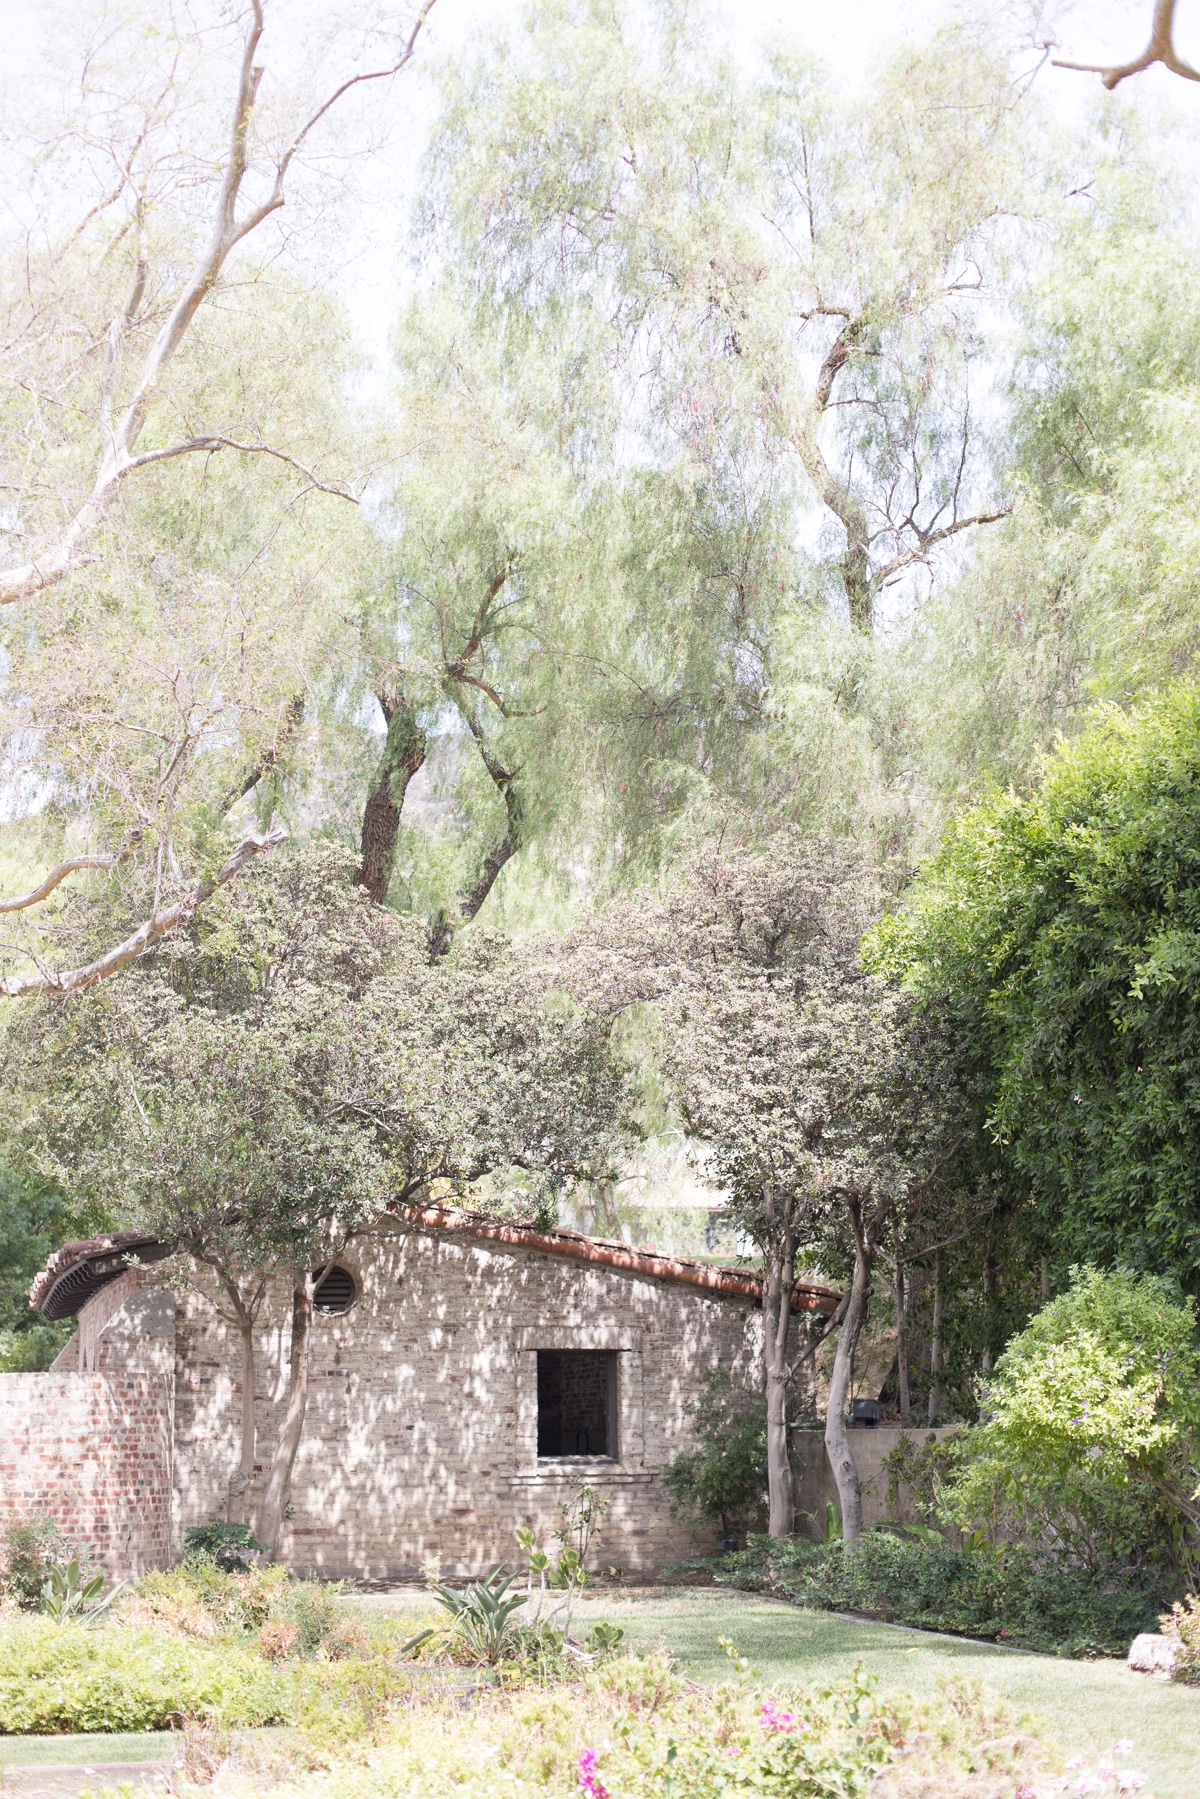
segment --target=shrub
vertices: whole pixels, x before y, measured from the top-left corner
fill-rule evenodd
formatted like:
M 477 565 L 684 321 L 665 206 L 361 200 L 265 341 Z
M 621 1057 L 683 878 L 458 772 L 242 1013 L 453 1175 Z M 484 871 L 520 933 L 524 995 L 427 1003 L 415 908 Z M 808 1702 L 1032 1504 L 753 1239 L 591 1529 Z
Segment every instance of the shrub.
M 241 1572 L 250 1566 L 256 1553 L 265 1553 L 266 1547 L 254 1537 L 248 1526 L 219 1519 L 214 1519 L 205 1525 L 189 1527 L 184 1536 L 185 1560 L 199 1556 L 211 1558 L 221 1570 L 227 1573 Z
M 53 1572 L 64 1572 L 76 1555 L 54 1519 L 44 1513 L 35 1513 L 23 1518 L 12 1519 L 5 1525 L 0 1553 L 0 1592 L 24 1610 L 36 1611 L 41 1606 L 43 1589 Z
M 1167 1594 L 1150 1574 L 1098 1574 L 1020 1547 L 964 1549 L 880 1531 L 868 1532 L 851 1545 L 819 1545 L 798 1539 L 755 1538 L 747 1550 L 719 1564 L 715 1577 L 721 1584 L 773 1593 L 821 1609 L 864 1612 L 895 1622 L 1070 1656 L 1124 1655 L 1134 1634 L 1151 1628 Z
M 686 1408 L 699 1440 L 697 1448 L 677 1455 L 664 1471 L 674 1513 L 717 1524 L 726 1536 L 738 1525 L 756 1521 L 762 1511 L 767 1484 L 766 1423 L 765 1401 L 748 1405 L 733 1394 L 727 1372 L 712 1369 L 704 1375 L 702 1391 Z
M 285 1660 L 295 1655 L 299 1646 L 299 1633 L 295 1625 L 282 1619 L 267 1620 L 258 1632 L 257 1643 L 260 1655 L 266 1660 L 272 1661 Z
M 746 1680 L 705 1691 L 680 1678 L 665 1655 L 607 1658 L 570 1687 L 520 1691 L 458 1715 L 442 1706 L 405 1708 L 399 1729 L 382 1715 L 369 1761 L 336 1769 L 321 1785 L 328 1799 L 418 1799 L 426 1793 L 454 1793 L 468 1799 L 503 1793 L 514 1799 L 544 1799 L 547 1794 L 638 1799 L 728 1799 L 735 1793 L 766 1799 L 864 1799 L 953 1793 L 956 1799 L 986 1799 L 1030 1789 L 1053 1764 L 1049 1750 L 1010 1711 L 987 1704 L 977 1689 L 961 1685 L 933 1704 L 920 1708 L 901 1695 L 884 1695 L 861 1673 L 833 1684 L 763 1689 Z M 335 1764 L 347 1759 L 336 1749 L 328 1756 Z
M 1162 1615 L 1159 1620 L 1162 1633 L 1176 1643 L 1178 1647 L 1174 1678 L 1187 1684 L 1200 1685 L 1200 1598 L 1190 1592 L 1168 1612 Z
M 1195 1348 L 1196 1322 L 1190 1301 L 1179 1304 L 1163 1280 L 1085 1268 L 1073 1270 L 1070 1289 L 1045 1306 L 1004 1350 L 984 1395 L 985 1422 L 966 1433 L 945 1488 L 947 1513 L 965 1526 L 977 1522 L 1032 1543 L 1053 1545 L 1095 1570 L 1156 1558 L 1187 1567 L 1198 1547 L 1190 1520 L 1200 1431 L 1200 1355 Z
M 259 1630 L 273 1614 L 286 1607 L 293 1582 L 285 1569 L 275 1566 L 228 1572 L 207 1554 L 194 1554 L 174 1569 L 149 1572 L 140 1582 L 132 1605 L 122 1608 L 128 1614 L 149 1614 L 168 1629 L 193 1638 L 208 1639 L 218 1635 L 249 1635 Z
M 301 1655 L 310 1655 L 333 1639 L 339 1642 L 347 1636 L 344 1628 L 353 1622 L 345 1618 L 337 1604 L 342 1591 L 342 1583 L 325 1583 L 313 1579 L 281 1585 L 275 1604 L 275 1615 L 292 1626 L 296 1633 L 298 1650 Z
M 259 1726 L 287 1721 L 291 1707 L 287 1686 L 258 1658 L 224 1646 L 219 1649 L 157 1637 L 147 1631 L 126 1628 L 89 1631 L 78 1624 L 31 1617 L 0 1625 L 0 1734 L 137 1731 L 170 1728 L 187 1716 L 211 1717 L 230 1725 Z

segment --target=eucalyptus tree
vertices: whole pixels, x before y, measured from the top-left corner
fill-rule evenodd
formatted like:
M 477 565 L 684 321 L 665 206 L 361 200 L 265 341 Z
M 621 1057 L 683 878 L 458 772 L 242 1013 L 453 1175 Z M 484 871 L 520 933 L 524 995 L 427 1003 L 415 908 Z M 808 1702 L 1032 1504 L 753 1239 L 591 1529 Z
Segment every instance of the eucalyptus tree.
M 254 1330 L 269 1288 L 285 1284 L 291 1303 L 286 1404 L 259 1505 L 258 1534 L 276 1549 L 305 1416 L 314 1289 L 331 1257 L 390 1205 L 405 1204 L 437 1181 L 462 1194 L 485 1175 L 516 1168 L 553 1185 L 608 1172 L 614 1131 L 623 1111 L 623 1077 L 585 1013 L 546 1006 L 529 967 L 502 941 L 477 937 L 433 958 L 420 920 L 378 907 L 353 882 L 354 859 L 344 850 L 317 846 L 261 865 L 128 975 L 63 1009 L 50 999 L 35 1003 L 9 1041 L 4 1074 L 23 1115 L 21 1134 L 30 1161 L 115 1222 L 137 1225 L 176 1247 L 180 1269 L 232 1322 L 242 1344 L 242 1411 L 229 1499 L 238 1514 L 255 1465 Z
M 304 306 L 297 281 L 278 274 L 280 213 L 298 203 L 309 226 L 334 192 L 327 176 L 334 121 L 409 65 L 432 1 L 402 22 L 371 14 L 350 34 L 324 23 L 299 88 L 275 72 L 295 64 L 300 30 L 294 17 L 268 20 L 263 0 L 253 0 L 230 16 L 97 15 L 56 39 L 54 69 L 10 100 L 9 158 L 24 178 L 22 237 L 6 246 L 4 281 L 6 564 L 0 571 L 0 605 L 12 609 L 15 668 L 7 675 L 10 749 L 48 751 L 42 782 L 77 820 L 80 838 L 45 876 L 3 903 L 6 914 L 34 913 L 70 875 L 85 869 L 124 881 L 146 913 L 137 928 L 81 967 L 52 968 L 35 934 L 17 948 L 34 970 L 3 974 L 0 994 L 72 993 L 125 967 L 285 833 L 281 826 L 231 837 L 217 828 L 210 791 L 209 831 L 179 829 L 197 759 L 244 734 L 242 784 L 276 764 L 330 624 L 322 615 L 333 510 L 355 511 L 367 473 L 339 425 L 338 365 L 346 354 L 319 308 Z M 214 569 L 180 551 L 214 483 L 214 460 L 237 495 L 242 555 Z M 244 478 L 252 467 L 266 491 L 250 499 Z M 354 139 L 336 144 L 343 164 Z

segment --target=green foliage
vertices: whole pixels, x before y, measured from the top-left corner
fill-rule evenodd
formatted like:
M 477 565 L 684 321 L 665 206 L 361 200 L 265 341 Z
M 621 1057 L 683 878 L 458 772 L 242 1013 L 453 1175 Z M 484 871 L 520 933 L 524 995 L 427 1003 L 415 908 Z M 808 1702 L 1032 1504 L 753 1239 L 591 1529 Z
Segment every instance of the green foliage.
M 471 1660 L 493 1665 L 510 1657 L 515 1647 L 518 1633 L 513 1617 L 526 1603 L 526 1594 L 509 1592 L 517 1574 L 508 1572 L 501 1563 L 483 1580 L 469 1583 L 461 1592 L 437 1584 L 432 1589 L 434 1596 L 452 1622 L 439 1648 L 451 1653 L 460 1640 Z M 410 1652 L 422 1646 L 437 1634 L 430 1629 L 411 1639 L 404 1647 Z
M 585 1012 L 548 1007 L 527 963 L 506 943 L 477 936 L 432 959 L 424 927 L 370 902 L 353 879 L 358 860 L 335 845 L 316 844 L 290 857 L 282 851 L 248 871 L 154 959 L 70 1009 L 30 1006 L 9 1064 L 31 1099 L 25 1134 L 38 1160 L 100 1206 L 120 1190 L 123 1226 L 136 1221 L 172 1241 L 215 1257 L 235 1273 L 319 1259 L 356 1224 L 395 1196 L 405 1198 L 439 1178 L 461 1192 L 487 1171 L 520 1162 L 549 1178 L 564 1179 L 596 1157 L 607 1167 L 607 1144 L 621 1114 L 622 1075 Z
M 5 1523 L 0 1551 L 0 1595 L 13 1601 L 22 1609 L 33 1611 L 39 1609 L 44 1588 L 51 1575 L 65 1570 L 75 1559 L 75 1553 L 55 1520 L 46 1514 L 33 1513 L 27 1516 L 11 1518 Z
M 864 1612 L 914 1627 L 995 1640 L 1065 1656 L 1125 1655 L 1134 1634 L 1154 1627 L 1154 1620 L 1170 1590 L 1158 1576 L 1121 1571 L 1095 1574 L 1063 1557 L 1040 1555 L 1022 1546 L 956 1548 L 943 1541 L 879 1530 L 864 1533 L 854 1544 L 820 1545 L 800 1539 L 755 1538 L 747 1549 L 714 1565 L 714 1578 L 722 1585 L 777 1594 L 800 1604 L 835 1611 Z
M 190 1527 L 184 1534 L 185 1559 L 191 1559 L 197 1556 L 210 1556 L 224 1573 L 236 1573 L 244 1570 L 256 1554 L 265 1552 L 266 1546 L 257 1541 L 249 1527 L 217 1518 L 204 1525 Z
M 1073 1271 L 1070 1289 L 1053 1300 L 1010 1342 L 984 1392 L 984 1422 L 966 1434 L 945 1491 L 947 1511 L 966 1525 L 978 1523 L 1035 1542 L 1052 1543 L 1092 1568 L 1173 1557 L 1185 1571 L 1196 1562 L 1198 1513 L 1193 1497 L 1200 1480 L 1200 1358 L 1193 1305 L 1175 1303 L 1169 1286 L 1158 1278 L 1084 1268 Z
M 72 1333 L 73 1320 L 50 1323 L 31 1310 L 27 1299 L 30 1283 L 58 1243 L 83 1221 L 73 1217 L 58 1187 L 28 1174 L 22 1175 L 0 1161 L 0 1372 L 37 1372 L 46 1370 Z
M 151 1614 L 164 1628 L 207 1640 L 249 1638 L 269 1624 L 281 1626 L 280 1645 L 290 1655 L 311 1656 L 348 1622 L 340 1604 L 341 1584 L 293 1579 L 281 1565 L 247 1566 L 236 1560 L 224 1564 L 212 1554 L 195 1547 L 183 1562 L 171 1570 L 150 1571 L 139 1583 L 134 1604 L 135 1615 Z
M 105 1583 L 104 1573 L 90 1574 L 74 1556 L 65 1567 L 52 1568 L 42 1590 L 40 1610 L 43 1614 L 60 1622 L 72 1620 L 92 1627 L 99 1623 L 121 1592 L 121 1587 L 114 1587 L 106 1597 L 101 1598 Z
M 607 1621 L 601 1621 L 591 1626 L 585 1639 L 585 1647 L 588 1652 L 600 1656 L 612 1655 L 617 1651 L 625 1637 L 624 1628 Z
M 216 1649 L 130 1628 L 89 1630 L 74 1623 L 32 1618 L 0 1624 L 0 1734 L 151 1730 L 176 1727 L 185 1716 L 211 1717 L 228 1724 L 256 1726 L 287 1721 L 289 1707 L 284 1683 L 257 1657 L 226 1646 Z
M 709 1523 L 718 1523 L 724 1535 L 757 1520 L 762 1511 L 767 1484 L 766 1403 L 748 1404 L 742 1395 L 734 1395 L 728 1374 L 720 1369 L 704 1371 L 701 1391 L 686 1407 L 699 1447 L 679 1453 L 664 1470 L 664 1480 L 671 1497 L 673 1511 Z
M 999 794 L 960 817 L 896 914 L 879 925 L 870 940 L 872 960 L 924 998 L 950 1008 L 978 1056 L 991 1097 L 991 1128 L 1016 1176 L 1028 1183 L 1037 1205 L 1033 1228 L 1062 1261 L 1122 1262 L 1157 1272 L 1172 1269 L 1190 1290 L 1200 1285 L 1200 1129 L 1192 1099 L 1200 1061 L 1200 691 L 1183 686 L 1128 713 L 1103 709 L 1079 737 L 1045 757 L 1030 795 Z

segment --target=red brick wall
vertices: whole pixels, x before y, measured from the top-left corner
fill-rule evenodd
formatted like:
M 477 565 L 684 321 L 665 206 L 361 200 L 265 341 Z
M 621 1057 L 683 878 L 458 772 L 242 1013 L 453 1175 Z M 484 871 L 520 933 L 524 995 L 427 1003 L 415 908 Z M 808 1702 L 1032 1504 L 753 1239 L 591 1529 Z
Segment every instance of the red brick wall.
M 171 1381 L 160 1374 L 49 1374 L 0 1374 L 0 1522 L 39 1511 L 54 1517 L 69 1540 L 114 1579 L 133 1577 L 171 1562 Z

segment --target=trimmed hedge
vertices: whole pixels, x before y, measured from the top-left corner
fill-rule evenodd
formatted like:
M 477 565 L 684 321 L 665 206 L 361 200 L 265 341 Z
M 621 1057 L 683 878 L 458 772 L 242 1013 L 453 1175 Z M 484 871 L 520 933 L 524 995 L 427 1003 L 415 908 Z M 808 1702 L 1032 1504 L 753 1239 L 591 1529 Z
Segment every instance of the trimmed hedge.
M 288 1682 L 259 1658 L 224 1645 L 218 1649 L 176 1638 L 163 1639 L 138 1629 L 88 1629 L 77 1623 L 60 1623 L 40 1617 L 26 1617 L 0 1623 L 0 1735 L 157 1730 L 177 1726 L 184 1716 L 210 1717 L 226 1725 L 252 1727 L 286 1722 L 292 1705 Z
M 821 1545 L 801 1539 L 752 1538 L 746 1550 L 723 1559 L 713 1572 L 718 1583 L 746 1590 L 769 1592 L 818 1609 L 859 1612 L 915 1627 L 981 1638 L 1070 1657 L 1124 1656 L 1134 1635 L 1157 1628 L 1158 1615 L 1174 1596 L 1157 1576 L 1123 1571 L 1100 1575 L 1018 1548 L 962 1550 L 881 1530 L 866 1533 L 852 1545 Z

